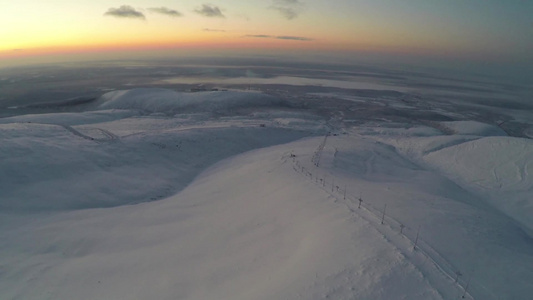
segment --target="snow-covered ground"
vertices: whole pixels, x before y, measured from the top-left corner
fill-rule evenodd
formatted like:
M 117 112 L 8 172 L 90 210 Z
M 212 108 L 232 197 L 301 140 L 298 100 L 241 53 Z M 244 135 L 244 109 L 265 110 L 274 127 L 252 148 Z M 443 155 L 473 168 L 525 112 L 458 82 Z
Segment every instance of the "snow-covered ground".
M 360 78 L 346 77 L 341 80 L 337 80 L 318 78 L 314 78 L 287 76 L 280 76 L 276 77 L 268 78 L 249 77 L 223 78 L 200 78 L 182 77 L 170 78 L 155 82 L 158 84 L 178 83 L 199 84 L 211 83 L 229 85 L 254 85 L 258 84 L 267 85 L 274 85 L 279 84 L 297 86 L 321 86 L 356 90 L 360 89 L 367 90 L 394 90 L 407 91 L 407 88 L 401 86 L 389 84 L 384 84 L 379 82 L 368 80 L 364 80 Z
M 347 126 L 334 128 L 315 114 L 288 109 L 283 100 L 259 93 L 232 92 L 178 93 L 160 88 L 110 92 L 94 102 L 91 111 L 17 116 L 0 119 L 0 241 L 0 299 L 461 299 L 528 299 L 533 292 L 533 190 L 533 143 L 527 139 L 510 137 L 493 125 L 476 122 L 443 122 L 433 127 L 385 122 L 360 125 L 346 121 Z

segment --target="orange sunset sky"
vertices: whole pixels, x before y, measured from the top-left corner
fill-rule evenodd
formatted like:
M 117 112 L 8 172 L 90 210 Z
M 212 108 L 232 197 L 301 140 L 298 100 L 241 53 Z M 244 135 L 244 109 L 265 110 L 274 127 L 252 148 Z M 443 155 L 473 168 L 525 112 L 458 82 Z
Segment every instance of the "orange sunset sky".
M 521 62 L 531 61 L 533 50 L 533 1 L 512 0 L 508 1 L 478 0 L 465 1 L 379 0 L 370 1 L 360 0 L 233 0 L 204 2 L 195 0 L 93 0 L 89 1 L 55 0 L 17 0 L 3 3 L 0 13 L 0 66 L 63 59 L 170 55 L 179 51 L 183 52 L 252 50 L 271 51 L 282 50 L 291 51 L 375 52 L 396 55 L 419 55 L 449 58 Z

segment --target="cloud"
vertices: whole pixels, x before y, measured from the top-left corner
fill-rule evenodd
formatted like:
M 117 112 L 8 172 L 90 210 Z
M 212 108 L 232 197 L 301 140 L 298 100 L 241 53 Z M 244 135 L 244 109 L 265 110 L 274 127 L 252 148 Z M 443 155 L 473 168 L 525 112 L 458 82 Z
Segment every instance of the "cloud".
M 274 36 L 268 35 L 246 35 L 243 37 L 259 38 L 275 38 Z
M 304 41 L 312 41 L 315 39 L 305 37 L 293 36 L 281 36 L 263 35 L 246 35 L 242 37 L 249 38 L 263 38 L 276 39 L 285 40 Z
M 272 0 L 273 4 L 269 8 L 278 11 L 282 16 L 288 20 L 291 20 L 297 18 L 304 9 L 305 7 L 304 3 L 303 3 L 298 0 Z
M 313 41 L 313 39 L 305 37 L 291 36 L 277 36 L 276 39 L 288 40 L 305 41 Z
M 219 7 L 209 4 L 202 4 L 202 7 L 200 8 L 195 9 L 194 12 L 207 17 L 218 17 L 225 18 Z
M 226 30 L 215 29 L 205 28 L 202 30 L 205 32 L 226 32 Z
M 154 8 L 148 8 L 148 10 L 154 13 L 156 13 L 166 15 L 172 17 L 179 17 L 183 16 L 183 14 L 175 10 L 164 7 L 158 7 Z
M 143 13 L 136 10 L 132 7 L 128 5 L 123 5 L 118 8 L 109 8 L 107 12 L 103 14 L 105 15 L 103 16 L 111 16 L 121 18 L 134 18 L 145 19 L 145 15 Z

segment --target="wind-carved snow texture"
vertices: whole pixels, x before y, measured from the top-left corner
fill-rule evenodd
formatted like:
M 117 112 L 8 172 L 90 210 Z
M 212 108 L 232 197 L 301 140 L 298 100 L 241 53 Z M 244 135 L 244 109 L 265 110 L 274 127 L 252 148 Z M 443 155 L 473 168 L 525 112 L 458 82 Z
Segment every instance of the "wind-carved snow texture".
M 433 170 L 437 170 L 463 188 L 469 190 L 481 199 L 478 203 L 485 203 L 503 212 L 524 226 L 527 231 L 533 231 L 533 207 L 531 203 L 531 195 L 533 188 L 532 170 L 533 166 L 533 142 L 529 139 L 517 138 L 505 136 L 495 137 L 494 133 L 498 132 L 497 128 L 475 122 L 457 122 L 453 125 L 460 133 L 450 136 L 412 137 L 400 139 L 379 139 L 397 147 L 411 159 Z M 481 130 L 476 131 L 472 130 L 473 126 Z M 469 132 L 468 136 L 463 134 Z M 461 125 L 466 125 L 464 129 Z
M 333 137 L 328 139 L 329 145 L 323 153 L 323 168 L 317 168 L 305 159 L 311 155 L 293 154 L 294 170 L 333 196 L 333 201 L 346 205 L 356 216 L 367 220 L 392 243 L 424 273 L 433 286 L 438 286 L 445 299 L 453 299 L 471 294 L 484 299 L 498 299 L 502 294 L 512 298 L 523 293 L 530 288 L 526 278 L 530 277 L 533 272 L 528 266 L 521 266 L 520 261 L 525 257 L 513 257 L 514 250 L 524 254 L 532 249 L 531 239 L 511 220 L 502 215 L 496 217 L 491 209 L 478 210 L 476 206 L 461 202 L 473 196 L 466 193 L 445 178 L 431 173 L 408 162 L 387 145 L 362 137 Z M 490 253 L 488 263 L 479 263 L 486 258 L 478 257 L 467 260 L 456 253 L 475 253 L 481 250 Z M 512 274 L 502 283 L 495 280 L 501 273 Z M 519 281 L 520 283 L 512 287 L 507 286 L 509 281 Z M 465 223 L 477 229 L 464 230 Z M 508 247 L 507 243 L 512 244 L 512 249 L 498 252 Z M 517 286 L 527 287 L 520 292 L 516 291 Z M 386 183 L 385 193 L 379 187 Z M 460 220 L 466 216 L 474 220 Z M 412 188 L 414 182 L 419 185 L 416 189 Z M 449 236 L 450 240 L 444 243 L 445 236 Z M 528 262 L 532 259 L 531 255 L 526 255 Z M 399 176 L 399 171 L 403 173 L 409 176 Z M 409 200 L 406 196 L 418 198 Z M 376 186 L 375 182 L 382 183 Z M 510 269 L 507 264 L 513 265 Z
M 478 123 L 444 123 L 457 134 L 445 135 L 437 128 L 398 122 L 343 123 L 343 118 L 289 108 L 283 99 L 257 93 L 216 92 L 187 94 L 164 90 L 134 90 L 109 93 L 91 103 L 92 111 L 19 116 L 0 119 L 1 158 L 0 203 L 0 296 L 11 299 L 425 299 L 527 299 L 533 292 L 533 245 L 531 230 L 533 144 L 529 140 L 499 135 L 496 128 Z
M 467 142 L 431 153 L 425 156 L 424 160 L 430 165 L 440 170 L 454 180 L 466 186 L 479 193 L 493 205 L 526 226 L 529 230 L 533 230 L 533 206 L 525 204 L 531 201 L 531 192 L 533 188 L 533 165 L 533 140 L 504 137 L 496 138 L 488 137 Z

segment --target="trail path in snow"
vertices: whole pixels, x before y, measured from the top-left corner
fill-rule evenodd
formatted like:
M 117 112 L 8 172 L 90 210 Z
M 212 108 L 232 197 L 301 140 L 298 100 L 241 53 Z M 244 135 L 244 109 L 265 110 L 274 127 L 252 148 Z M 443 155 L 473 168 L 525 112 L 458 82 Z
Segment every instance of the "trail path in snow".
M 101 132 L 106 138 L 103 139 L 99 138 L 92 137 L 84 134 L 79 131 L 68 125 L 61 125 L 59 124 L 57 125 L 65 129 L 75 135 L 83 138 L 88 140 L 100 142 L 109 142 L 116 141 L 120 138 L 118 136 L 107 130 L 99 128 L 93 128 Z
M 435 249 L 421 238 L 410 237 L 404 232 L 400 233 L 403 223 L 386 214 L 382 223 L 382 210 L 381 212 L 370 204 L 366 202 L 362 202 L 359 209 L 359 201 L 351 195 L 346 195 L 343 189 L 334 185 L 334 179 L 332 185 L 326 184 L 326 179 L 318 179 L 313 173 L 308 171 L 297 159 L 293 157 L 293 169 L 330 195 L 330 199 L 335 202 L 344 204 L 353 214 L 367 222 L 377 235 L 381 236 L 416 269 L 443 299 L 475 299 L 468 291 L 469 279 L 465 282 L 455 280 L 457 270 Z M 313 157 L 320 154 L 315 153 Z
M 61 127 L 74 135 L 82 138 L 88 140 L 98 142 L 113 142 L 119 140 L 119 136 L 116 135 L 108 130 L 100 128 L 92 127 L 92 129 L 99 131 L 104 138 L 100 138 L 91 136 L 83 133 L 69 125 L 64 124 L 46 123 L 37 123 L 33 122 L 32 124 L 43 125 L 49 125 Z

